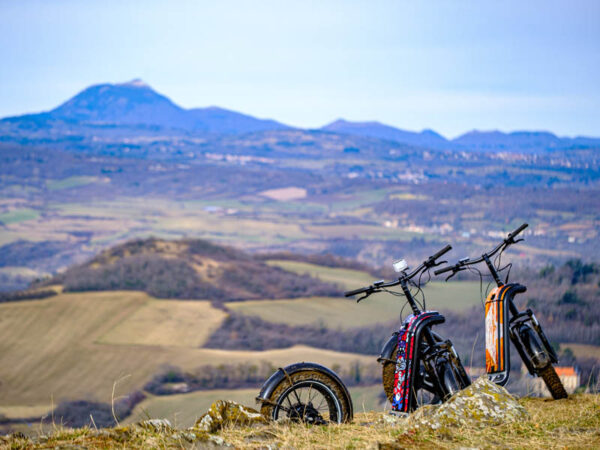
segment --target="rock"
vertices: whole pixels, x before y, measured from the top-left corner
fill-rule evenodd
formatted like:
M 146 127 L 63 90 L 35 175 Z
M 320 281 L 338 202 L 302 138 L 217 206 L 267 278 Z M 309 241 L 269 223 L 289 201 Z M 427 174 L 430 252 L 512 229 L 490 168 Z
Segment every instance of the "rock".
M 403 413 L 395 411 L 389 411 L 387 414 L 383 415 L 382 419 L 384 423 L 394 426 L 399 425 L 405 425 L 407 422 L 407 417 L 409 417 L 409 413 Z
M 266 419 L 257 411 L 251 408 L 244 406 L 232 401 L 218 400 L 212 404 L 207 413 L 200 417 L 197 421 L 194 428 L 211 433 L 215 432 L 226 426 L 234 425 L 235 426 L 250 426 L 267 423 Z
M 386 420 L 390 423 L 394 423 L 406 428 L 406 432 L 414 432 L 420 430 L 432 430 L 442 433 L 449 432 L 451 428 L 467 427 L 478 428 L 497 425 L 527 419 L 528 413 L 506 389 L 493 383 L 484 376 L 478 379 L 470 386 L 456 394 L 446 402 L 439 405 L 427 405 L 420 408 L 405 419 L 397 418 Z
M 222 437 L 218 436 L 211 436 L 213 435 L 209 436 L 208 437 L 206 441 L 211 444 L 212 444 L 213 447 L 225 448 L 229 447 L 233 447 L 233 446 L 225 441 Z
M 169 420 L 165 419 L 149 419 L 136 424 L 138 427 L 152 431 L 159 432 L 169 432 L 173 430 L 173 428 Z

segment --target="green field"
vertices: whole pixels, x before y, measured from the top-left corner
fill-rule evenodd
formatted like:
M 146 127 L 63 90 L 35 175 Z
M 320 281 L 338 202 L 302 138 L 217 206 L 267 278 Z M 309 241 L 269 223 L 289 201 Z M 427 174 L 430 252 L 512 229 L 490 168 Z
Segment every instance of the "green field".
M 347 269 L 332 268 L 294 261 L 271 260 L 268 263 L 296 273 L 305 273 L 340 286 L 340 297 L 317 297 L 260 301 L 232 302 L 226 305 L 232 310 L 245 315 L 256 316 L 274 323 L 286 323 L 290 325 L 322 324 L 334 328 L 349 328 L 387 322 L 399 316 L 401 310 L 405 303 L 404 298 L 385 293 L 375 294 L 358 304 L 352 299 L 343 298 L 343 291 L 369 285 L 374 281 L 373 276 L 365 272 Z M 459 311 L 480 305 L 479 282 L 464 281 L 447 283 L 439 281 L 429 283 L 423 290 L 425 295 L 427 309 L 435 309 L 441 311 Z M 404 310 L 404 316 L 410 312 L 407 306 Z
M 302 262 L 283 260 L 269 260 L 266 264 L 279 267 L 288 271 L 300 274 L 307 274 L 315 278 L 321 279 L 322 281 L 329 282 L 339 285 L 344 289 L 353 289 L 358 285 L 365 285 L 369 284 L 374 280 L 373 276 L 365 272 L 351 269 L 335 268 L 328 267 Z
M 140 403 L 123 423 L 132 423 L 150 418 L 167 418 L 173 424 L 179 427 L 187 427 L 192 426 L 198 417 L 207 411 L 213 402 L 219 400 L 231 400 L 258 409 L 255 399 L 259 392 L 261 386 L 251 389 L 196 391 L 191 393 L 165 396 L 152 396 Z M 349 388 L 353 401 L 355 412 L 372 411 L 382 411 L 384 407 L 380 404 L 378 396 L 383 389 L 380 385 L 373 386 Z
M 398 317 L 405 302 L 402 297 L 396 297 L 385 293 L 381 293 L 370 297 L 358 304 L 351 299 L 319 297 L 262 301 L 232 302 L 226 304 L 232 310 L 245 315 L 256 316 L 273 323 L 284 323 L 292 325 L 324 324 L 329 327 L 336 328 L 350 328 L 386 322 Z M 433 282 L 424 289 L 427 301 L 427 308 L 440 311 L 458 311 L 480 305 L 478 282 L 456 282 L 446 284 L 442 282 Z M 404 310 L 404 317 L 411 312 L 408 305 Z
M 9 225 L 31 220 L 37 219 L 41 214 L 37 211 L 32 209 L 24 208 L 23 209 L 19 209 L 0 214 L 0 222 L 6 225 Z
M 76 187 L 84 186 L 98 181 L 98 177 L 92 176 L 73 176 L 62 179 L 47 181 L 46 185 L 49 190 L 55 190 L 68 189 Z

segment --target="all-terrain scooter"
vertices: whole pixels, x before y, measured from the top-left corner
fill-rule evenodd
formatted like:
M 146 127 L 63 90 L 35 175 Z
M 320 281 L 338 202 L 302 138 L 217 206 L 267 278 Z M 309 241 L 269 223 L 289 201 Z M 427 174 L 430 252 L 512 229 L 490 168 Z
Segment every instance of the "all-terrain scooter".
M 394 268 L 399 274 L 398 280 L 386 283 L 382 279 L 369 286 L 344 293 L 347 297 L 362 294 L 357 303 L 374 293 L 386 292 L 405 297 L 413 313 L 405 319 L 399 331 L 395 332 L 384 346 L 378 360 L 383 366 L 383 388 L 395 411 L 406 413 L 413 411 L 424 401 L 435 403 L 443 401 L 456 392 L 469 385 L 470 381 L 452 344 L 433 331 L 432 327 L 445 321 L 445 317 L 435 311 L 422 311 L 410 290 L 411 286 L 420 289 L 420 279 L 415 283 L 412 279 L 440 264 L 435 261 L 452 248 L 448 245 L 409 273 L 405 260 L 394 262 Z M 352 401 L 347 389 L 338 376 L 328 368 L 314 363 L 297 363 L 278 370 L 264 384 L 256 400 L 262 405 L 261 413 L 271 420 L 286 418 L 312 424 L 319 424 L 349 422 L 353 417 Z M 402 292 L 393 292 L 388 289 L 399 285 Z
M 476 259 L 464 258 L 454 265 L 434 271 L 436 275 L 451 272 L 446 281 L 459 272 L 484 261 L 497 286 L 488 294 L 485 304 L 486 370 L 489 379 L 502 386 L 508 382 L 510 373 L 510 345 L 506 337 L 509 336 L 530 374 L 541 377 L 544 381 L 554 399 L 566 398 L 567 394 L 553 366 L 559 360 L 531 309 L 520 312 L 514 302 L 514 297 L 518 294 L 526 292 L 526 287 L 517 283 L 508 283 L 508 273 L 505 282 L 500 279 L 500 256 L 511 245 L 524 239 L 515 239 L 529 224 L 523 224 L 511 233 L 496 248 Z M 498 255 L 493 263 L 492 257 Z
M 370 286 L 352 291 L 346 292 L 346 296 L 364 294 L 357 301 L 359 302 L 374 293 L 383 291 L 405 297 L 413 312 L 404 321 L 400 330 L 394 333 L 384 346 L 378 361 L 383 365 L 382 374 L 384 391 L 394 410 L 401 413 L 410 413 L 424 402 L 437 403 L 444 401 L 458 391 L 470 385 L 470 380 L 450 340 L 446 340 L 432 330 L 433 326 L 445 322 L 444 316 L 435 311 L 422 311 L 409 288 L 414 287 L 420 292 L 421 276 L 434 267 L 444 263 L 435 261 L 453 248 L 448 245 L 408 273 L 408 266 L 404 260 L 394 262 L 394 269 L 399 275 L 397 281 L 387 282 L 379 281 Z M 390 291 L 389 288 L 400 285 L 401 293 Z M 419 275 L 417 283 L 412 280 Z

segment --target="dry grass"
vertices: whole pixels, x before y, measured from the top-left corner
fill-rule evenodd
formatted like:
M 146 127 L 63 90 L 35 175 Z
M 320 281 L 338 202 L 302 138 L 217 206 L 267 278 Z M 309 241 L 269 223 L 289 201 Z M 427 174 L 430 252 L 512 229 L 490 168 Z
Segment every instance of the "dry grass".
M 25 418 L 38 417 L 42 416 L 50 411 L 52 407 L 52 403 L 48 402 L 48 404 L 28 406 L 26 405 L 20 405 L 14 406 L 4 405 L 0 406 L 0 417 L 3 416 L 10 419 L 16 419 Z
M 207 310 L 207 320 L 198 315 L 195 321 L 180 318 L 182 313 L 196 306 L 191 302 L 165 301 L 178 311 L 180 303 L 187 303 L 174 317 L 161 324 L 163 318 L 151 304 L 156 301 L 144 293 L 131 291 L 108 291 L 100 292 L 61 294 L 47 299 L 0 304 L 0 407 L 8 407 L 48 405 L 53 396 L 55 404 L 65 400 L 90 398 L 110 403 L 113 383 L 120 378 L 117 395 L 122 395 L 141 387 L 167 363 L 189 370 L 208 364 L 238 363 L 266 361 L 278 366 L 300 361 L 313 361 L 330 367 L 336 364 L 346 366 L 354 361 L 364 364 L 374 363 L 372 357 L 297 346 L 292 348 L 266 351 L 233 351 L 175 346 L 171 345 L 178 336 L 190 336 L 195 332 L 202 334 L 201 329 L 213 327 L 220 311 Z M 157 321 L 138 322 L 137 331 L 126 334 L 120 326 L 128 320 L 141 317 L 152 317 Z M 105 338 L 113 337 L 118 343 L 105 343 Z M 150 305 L 151 315 L 141 312 Z M 207 308 L 203 302 L 198 308 Z
M 258 394 L 259 388 L 253 389 L 243 389 L 198 391 L 190 393 L 164 396 L 151 396 L 136 406 L 132 413 L 123 423 L 130 424 L 150 418 L 166 418 L 176 427 L 188 427 L 193 425 L 198 417 L 208 410 L 211 404 L 217 400 L 224 399 L 255 407 L 255 399 Z M 379 403 L 378 395 L 383 389 L 381 385 L 349 388 L 354 404 L 355 411 L 384 410 Z
M 218 328 L 227 314 L 223 311 L 212 307 L 208 301 L 192 301 L 152 300 L 141 307 L 130 316 L 118 324 L 99 340 L 100 343 L 113 344 L 128 344 L 164 346 L 176 346 L 194 348 L 201 347 L 209 336 Z
M 458 428 L 450 434 L 440 435 L 433 432 L 403 433 L 401 427 L 389 425 L 381 420 L 382 414 L 373 412 L 356 414 L 354 422 L 347 425 L 315 427 L 308 427 L 297 425 L 287 425 L 271 426 L 269 430 L 276 436 L 275 440 L 285 448 L 377 448 L 379 444 L 394 444 L 398 448 L 487 448 L 491 447 L 526 448 L 591 448 L 600 446 L 600 395 L 576 395 L 566 400 L 554 401 L 543 399 L 522 399 L 521 401 L 532 417 L 527 421 L 482 429 Z M 231 429 L 220 433 L 224 439 L 237 447 L 247 448 L 258 447 L 258 445 L 249 445 L 248 438 L 249 430 Z
M 579 394 L 565 400 L 525 399 L 520 400 L 530 414 L 530 420 L 481 429 L 461 427 L 445 434 L 423 431 L 406 433 L 403 425 L 391 425 L 382 420 L 383 414 L 374 412 L 356 414 L 354 423 L 334 426 L 306 426 L 298 424 L 268 424 L 260 428 L 228 427 L 215 435 L 236 448 L 263 448 L 275 446 L 282 448 L 312 449 L 363 448 L 510 448 L 598 448 L 600 444 L 600 395 Z M 38 448 L 84 446 L 88 448 L 188 448 L 192 445 L 173 432 L 158 432 L 132 428 L 115 429 L 97 432 L 88 428 L 73 430 L 54 427 L 53 433 L 33 441 L 17 437 L 0 438 L 0 446 L 16 448 Z M 196 446 L 202 448 L 202 442 L 197 442 Z

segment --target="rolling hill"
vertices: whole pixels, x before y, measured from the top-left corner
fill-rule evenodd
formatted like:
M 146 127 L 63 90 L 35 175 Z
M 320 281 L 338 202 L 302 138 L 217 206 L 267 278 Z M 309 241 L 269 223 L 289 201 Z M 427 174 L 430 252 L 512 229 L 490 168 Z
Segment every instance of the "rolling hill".
M 301 346 L 267 351 L 244 351 L 201 348 L 204 340 L 223 320 L 227 313 L 213 307 L 206 301 L 193 302 L 177 300 L 163 301 L 155 299 L 142 292 L 128 291 L 73 293 L 60 294 L 48 299 L 0 304 L 0 352 L 2 359 L 0 366 L 0 415 L 17 418 L 25 406 L 34 407 L 47 412 L 51 406 L 65 400 L 93 398 L 110 403 L 113 384 L 117 383 L 119 395 L 139 389 L 167 364 L 189 370 L 205 365 L 268 362 L 276 366 L 289 364 L 301 360 L 309 360 L 332 366 L 336 364 L 344 366 L 356 361 L 375 364 L 373 356 L 357 355 Z
M 72 267 L 46 282 L 51 285 L 63 284 L 65 292 L 116 290 L 140 290 L 160 298 L 207 299 L 216 302 L 310 296 L 315 295 L 339 295 L 339 287 L 305 275 L 300 275 L 266 264 L 256 257 L 230 247 L 222 246 L 198 239 L 171 241 L 153 238 L 130 241 L 104 251 L 86 263 Z

